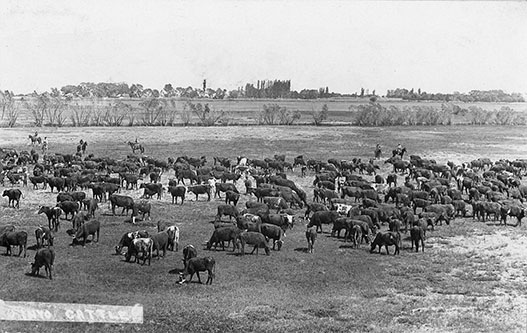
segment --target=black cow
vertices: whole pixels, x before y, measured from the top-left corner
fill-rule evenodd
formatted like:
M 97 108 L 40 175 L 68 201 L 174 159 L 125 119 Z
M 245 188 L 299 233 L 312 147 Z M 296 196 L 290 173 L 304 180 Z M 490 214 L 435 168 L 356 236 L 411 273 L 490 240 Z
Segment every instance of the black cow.
M 71 215 L 72 220 L 73 218 L 79 211 L 79 205 L 77 202 L 73 201 L 65 201 L 63 202 L 59 202 L 56 207 L 59 207 L 65 214 L 65 219 L 67 219 L 69 213 Z
M 310 221 L 308 225 L 308 228 L 312 226 L 316 226 L 317 228 L 317 233 L 319 228 L 320 228 L 320 232 L 323 232 L 322 228 L 322 224 L 327 224 L 334 223 L 336 219 L 340 217 L 339 213 L 335 211 L 316 211 L 312 216 Z
M 232 192 L 238 193 L 240 193 L 239 192 L 234 184 L 230 183 L 223 183 L 217 182 L 216 184 L 215 182 L 215 187 L 216 191 L 215 192 L 214 197 L 219 196 L 217 197 L 221 198 L 221 192 L 234 191 Z
M 47 177 L 46 180 L 51 189 L 51 193 L 53 193 L 53 188 L 56 188 L 58 193 L 64 190 L 65 186 L 65 179 L 60 177 Z
M 74 242 L 79 240 L 81 238 L 83 239 L 82 244 L 84 248 L 87 239 L 89 235 L 92 235 L 92 242 L 95 241 L 95 234 L 97 235 L 97 239 L 96 242 L 98 242 L 99 241 L 100 223 L 98 220 L 91 220 L 91 221 L 84 223 L 76 232 L 73 238 Z
M 219 242 L 221 242 L 223 250 L 225 251 L 224 241 L 233 242 L 233 252 L 236 248 L 236 241 L 238 234 L 242 231 L 235 226 L 230 227 L 222 227 L 215 229 L 210 239 L 206 245 L 207 250 L 211 250 L 213 244 L 215 251 Z
M 183 186 L 169 186 L 168 188 L 168 192 L 171 194 L 172 198 L 172 204 L 177 204 L 177 198 L 180 197 L 181 199 L 181 205 L 183 204 L 185 197 L 186 192 L 186 188 Z
M 245 253 L 244 249 L 246 244 L 250 245 L 254 245 L 253 251 L 250 253 L 253 254 L 255 249 L 258 256 L 258 248 L 265 248 L 266 255 L 270 255 L 270 251 L 267 240 L 263 234 L 258 232 L 248 231 L 244 231 L 239 233 L 237 238 L 237 242 L 241 243 L 241 255 L 244 255 Z
M 240 196 L 240 194 L 230 190 L 229 189 L 226 193 L 225 202 L 227 204 L 231 204 L 234 206 L 236 206 L 239 200 Z
M 46 179 L 44 176 L 40 175 L 41 176 L 29 176 L 29 179 L 30 181 L 33 185 L 34 189 L 38 189 L 38 184 L 43 184 L 43 189 L 46 189 Z
M 234 206 L 227 204 L 222 204 L 217 207 L 217 211 L 216 220 L 221 220 L 221 217 L 225 215 L 229 216 L 229 221 L 230 219 L 231 221 L 232 217 L 236 218 L 239 216 L 239 212 L 237 208 Z
M 211 257 L 199 258 L 195 257 L 188 260 L 187 264 L 185 268 L 184 272 L 180 273 L 180 285 L 187 281 L 185 276 L 190 274 L 190 278 L 188 281 L 189 283 L 191 281 L 194 274 L 197 274 L 199 284 L 202 283 L 200 278 L 199 271 L 208 271 L 208 276 L 206 284 L 212 284 L 215 275 L 214 272 L 215 264 L 215 260 Z
M 134 202 L 133 197 L 116 194 L 112 194 L 109 199 L 111 204 L 112 214 L 115 215 L 115 207 L 122 207 L 122 211 L 120 215 L 123 215 L 126 209 L 126 214 L 128 214 L 129 210 L 133 211 L 134 207 Z
M 151 203 L 145 200 L 141 200 L 138 202 L 134 202 L 132 212 L 132 219 L 140 214 L 142 214 L 142 219 L 144 220 L 146 215 L 148 214 L 148 218 L 150 221 L 151 207 Z M 131 220 L 134 221 L 134 219 Z
M 38 214 L 44 213 L 47 216 L 48 220 L 48 225 L 50 230 L 58 231 L 60 224 L 60 219 L 59 219 L 62 213 L 62 209 L 58 207 L 55 207 L 41 206 L 38 212 Z
M 62 192 L 57 194 L 57 203 L 63 202 L 66 201 L 77 201 L 68 193 L 66 193 Z
M 46 276 L 49 276 L 50 281 L 52 278 L 52 267 L 54 263 L 55 257 L 55 251 L 51 248 L 43 248 L 45 249 L 40 249 L 36 252 L 35 257 L 35 262 L 31 264 L 32 269 L 31 274 L 32 276 L 39 275 L 39 270 L 43 265 L 45 268 Z
M 421 226 L 413 226 L 410 230 L 411 242 L 412 248 L 411 246 L 412 251 L 415 243 L 416 251 L 417 252 L 418 252 L 419 246 L 419 242 L 421 242 L 422 251 L 424 252 L 424 246 L 425 232 Z
M 284 234 L 283 229 L 275 225 L 265 223 L 260 226 L 262 234 L 269 239 L 273 239 L 273 250 L 275 250 L 275 246 L 277 245 L 278 249 L 278 251 L 280 251 L 283 244 L 283 242 L 282 238 Z
M 53 246 L 53 242 L 54 238 L 53 232 L 48 228 L 40 226 L 35 231 L 35 235 L 37 244 L 37 248 L 40 248 L 46 245 L 51 246 Z
M 380 254 L 382 246 L 386 246 L 385 247 L 387 254 L 389 254 L 388 246 L 395 245 L 395 250 L 394 255 L 399 254 L 400 250 L 399 244 L 401 244 L 401 237 L 399 233 L 393 232 L 387 231 L 389 232 L 379 232 L 376 236 L 371 245 L 370 253 L 374 253 L 373 252 L 378 245 Z
M 73 230 L 77 231 L 84 223 L 90 219 L 90 215 L 86 214 L 83 212 L 79 212 L 79 213 L 75 215 L 72 219 L 72 226 Z
M 207 184 L 208 185 L 201 185 L 189 186 L 188 188 L 188 192 L 191 192 L 195 194 L 196 196 L 196 201 L 198 201 L 198 195 L 201 194 L 207 194 L 208 198 L 208 201 L 210 201 L 211 197 L 211 186 Z
M 165 257 L 167 248 L 168 248 L 169 244 L 170 236 L 167 231 L 162 231 L 164 232 L 159 232 L 150 236 L 153 240 L 153 250 L 157 250 L 157 256 L 158 260 L 160 259 L 159 250 L 163 250 L 163 257 Z
M 26 256 L 26 251 L 28 234 L 24 231 L 13 231 L 9 232 L 5 232 L 0 235 L 0 246 L 3 246 L 7 248 L 6 255 L 11 255 L 11 246 L 19 246 L 19 252 L 18 256 L 20 256 L 23 249 L 24 253 L 24 259 Z
M 88 215 L 92 217 L 96 216 L 95 215 L 95 212 L 98 208 L 98 200 L 96 199 L 90 198 L 92 199 L 84 199 L 82 202 L 84 209 L 88 211 Z
M 8 203 L 8 207 L 19 208 L 19 205 L 20 197 L 23 197 L 22 192 L 18 189 L 8 189 L 4 191 L 2 196 L 4 197 L 8 197 L 9 201 Z M 16 201 L 16 205 L 15 207 L 15 203 Z
M 162 197 L 163 187 L 161 183 L 142 183 L 139 188 L 144 188 L 145 190 L 145 196 L 152 196 L 157 193 L 157 199 L 161 199 Z

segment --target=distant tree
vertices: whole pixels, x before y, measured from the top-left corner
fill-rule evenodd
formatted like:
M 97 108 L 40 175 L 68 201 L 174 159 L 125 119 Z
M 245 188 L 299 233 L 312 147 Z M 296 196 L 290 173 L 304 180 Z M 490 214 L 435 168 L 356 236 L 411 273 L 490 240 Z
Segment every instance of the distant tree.
M 327 119 L 329 110 L 327 104 L 324 104 L 321 109 L 322 110 L 315 110 L 312 112 L 312 116 L 314 121 L 315 126 L 319 126 Z
M 365 89 L 363 88 L 361 88 L 360 97 L 364 97 Z

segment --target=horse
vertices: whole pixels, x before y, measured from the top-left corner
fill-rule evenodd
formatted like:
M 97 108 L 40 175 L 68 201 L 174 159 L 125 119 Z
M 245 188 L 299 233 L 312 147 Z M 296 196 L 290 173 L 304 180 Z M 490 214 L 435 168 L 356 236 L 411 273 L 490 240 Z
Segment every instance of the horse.
M 131 148 L 134 155 L 135 153 L 135 151 L 138 150 L 143 154 L 144 152 L 144 147 L 140 144 L 136 142 L 128 141 L 128 144 Z
M 396 149 L 392 150 L 392 157 L 394 157 L 398 155 L 399 155 L 402 160 L 403 156 L 406 152 L 406 148 L 404 147 L 400 150 Z
M 35 145 L 36 142 L 39 146 L 42 142 L 41 136 L 40 138 L 38 135 L 39 134 L 31 135 L 30 133 L 29 138 L 31 140 L 31 144 L 34 145 Z

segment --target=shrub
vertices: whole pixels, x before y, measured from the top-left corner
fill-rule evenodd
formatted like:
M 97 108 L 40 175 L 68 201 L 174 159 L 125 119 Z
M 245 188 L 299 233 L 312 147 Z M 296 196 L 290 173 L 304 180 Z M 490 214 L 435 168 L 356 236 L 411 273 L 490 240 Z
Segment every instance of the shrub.
M 192 112 L 190 109 L 190 107 L 187 102 L 187 104 L 184 105 L 183 108 L 182 112 L 180 114 L 180 118 L 184 126 L 188 126 L 190 123 Z
M 210 109 L 208 103 L 204 104 L 198 103 L 195 104 L 191 102 L 187 102 L 189 109 L 197 116 L 199 120 L 201 125 L 206 126 L 214 126 L 225 118 L 225 112 L 222 110 L 218 111 Z
M 103 116 L 103 123 L 107 126 L 117 126 L 115 127 L 121 126 L 124 120 L 127 115 L 132 113 L 132 107 L 128 104 L 120 101 L 115 104 L 111 104 L 105 108 L 105 112 Z
M 0 105 L 2 112 L 1 119 L 7 118 L 7 127 L 14 127 L 17 121 L 19 114 L 19 109 L 15 104 L 14 97 L 13 93 L 6 90 L 5 92 L 0 92 Z
M 80 105 L 76 104 L 77 105 L 70 105 L 71 112 L 70 119 L 71 117 L 72 126 L 77 127 L 84 127 L 89 126 L 91 117 L 91 113 L 93 108 L 93 106 Z
M 273 125 L 277 124 L 284 125 L 293 125 L 294 121 L 300 119 L 301 115 L 300 111 L 291 112 L 290 110 L 277 104 L 264 104 L 258 116 L 258 124 Z
M 323 108 L 319 111 L 313 111 L 312 115 L 314 122 L 315 125 L 318 126 L 322 124 L 322 122 L 326 120 L 328 116 L 328 108 L 327 104 L 325 104 L 321 107 Z

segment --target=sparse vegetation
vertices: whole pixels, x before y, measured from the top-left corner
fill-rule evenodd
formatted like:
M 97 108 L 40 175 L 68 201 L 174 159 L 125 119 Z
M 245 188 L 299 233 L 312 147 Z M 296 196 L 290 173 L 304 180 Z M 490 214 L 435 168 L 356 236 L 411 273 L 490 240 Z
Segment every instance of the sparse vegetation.
M 321 109 L 322 110 L 313 110 L 312 116 L 314 121 L 314 124 L 317 126 L 321 125 L 328 117 L 328 112 L 329 110 L 327 104 L 324 104 Z

